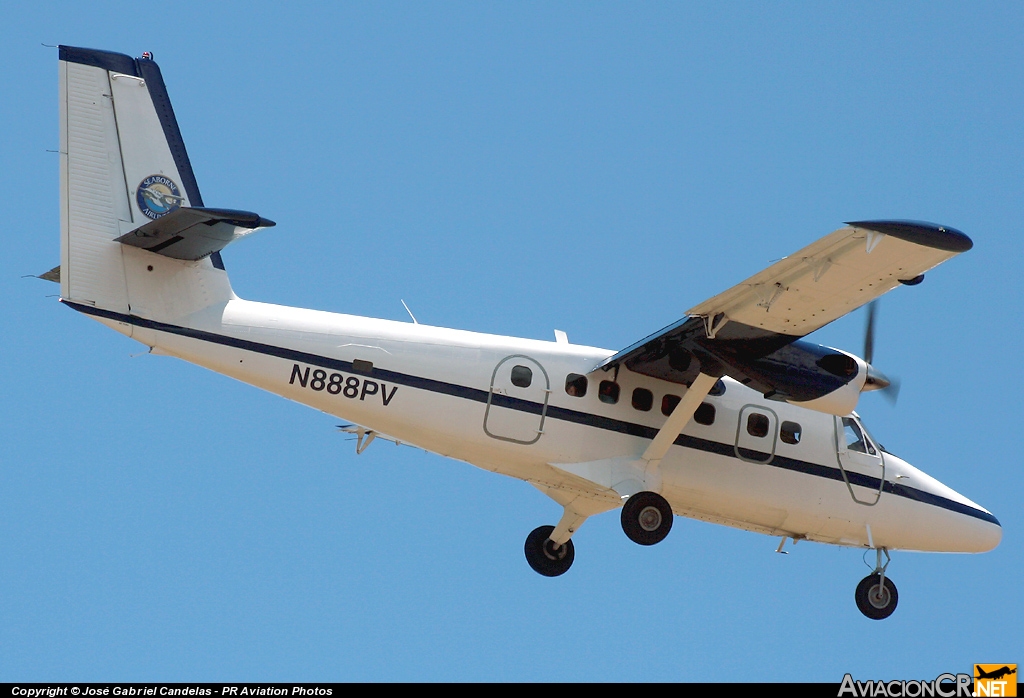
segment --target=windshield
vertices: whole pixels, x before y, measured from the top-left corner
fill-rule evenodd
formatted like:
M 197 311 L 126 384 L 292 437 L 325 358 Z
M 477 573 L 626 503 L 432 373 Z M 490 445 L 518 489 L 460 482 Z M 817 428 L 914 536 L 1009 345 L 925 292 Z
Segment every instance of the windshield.
M 885 453 L 891 453 L 879 441 L 875 436 L 873 432 L 867 428 L 862 419 L 859 415 L 855 415 L 864 434 L 866 434 L 870 443 L 873 443 L 881 451 Z
M 866 432 L 862 428 L 858 421 L 852 417 L 843 417 L 842 422 L 848 451 L 859 452 L 877 456 L 877 452 L 870 437 L 866 436 Z

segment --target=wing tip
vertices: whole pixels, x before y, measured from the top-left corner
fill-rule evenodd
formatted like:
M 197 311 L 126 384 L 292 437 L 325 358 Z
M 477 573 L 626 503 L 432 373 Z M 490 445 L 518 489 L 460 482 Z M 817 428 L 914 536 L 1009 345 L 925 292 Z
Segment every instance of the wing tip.
M 846 222 L 847 225 L 889 235 L 910 242 L 932 248 L 957 253 L 965 252 L 973 248 L 973 241 L 964 233 L 954 228 L 924 221 L 904 220 L 871 220 Z

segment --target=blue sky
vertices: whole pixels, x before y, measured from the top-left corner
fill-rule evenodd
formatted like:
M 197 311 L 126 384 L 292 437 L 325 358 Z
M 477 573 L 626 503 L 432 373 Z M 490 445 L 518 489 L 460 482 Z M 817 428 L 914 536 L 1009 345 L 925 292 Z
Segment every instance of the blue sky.
M 23 3 L 5 7 L 1 27 L 0 208 L 3 212 L 0 474 L 0 681 L 100 680 L 798 680 L 930 678 L 980 662 L 1022 662 L 1020 570 L 1022 560 L 1020 486 L 1022 240 L 1024 7 L 1013 3 L 699 3 L 255 3 Z M 333 418 L 173 359 L 141 355 L 143 347 L 56 303 L 57 286 L 29 278 L 59 262 L 56 53 L 42 42 L 156 54 L 207 205 L 255 210 L 279 224 L 224 252 L 236 293 L 249 299 L 403 320 L 402 297 L 423 323 L 545 339 L 561 328 L 577 343 L 618 349 L 679 318 L 685 310 L 850 220 L 891 217 L 932 220 L 964 230 L 976 248 L 929 274 L 924 284 L 887 295 L 880 310 L 875 364 L 904 381 L 898 407 L 868 394 L 859 411 L 885 446 L 993 511 L 1005 527 L 1001 547 L 979 557 L 897 553 L 889 572 L 900 587 L 900 607 L 885 623 L 869 622 L 853 606 L 853 589 L 867 571 L 858 551 L 808 544 L 776 556 L 776 539 L 679 518 L 665 543 L 644 550 L 625 539 L 614 512 L 589 520 L 576 536 L 575 567 L 557 580 L 533 574 L 522 557 L 523 538 L 537 525 L 556 522 L 560 509 L 527 484 L 409 448 L 379 442 L 358 458 Z M 864 317 L 858 312 L 811 336 L 822 343 L 860 351 Z

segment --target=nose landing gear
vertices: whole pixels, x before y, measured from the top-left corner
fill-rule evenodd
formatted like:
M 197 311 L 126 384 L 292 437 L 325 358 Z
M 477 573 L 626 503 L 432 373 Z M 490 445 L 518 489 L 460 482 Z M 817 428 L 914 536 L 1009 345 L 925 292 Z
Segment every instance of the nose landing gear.
M 898 601 L 898 593 L 895 584 L 885 576 L 885 572 L 891 559 L 885 548 L 877 548 L 876 553 L 876 567 L 874 572 L 861 580 L 856 589 L 855 598 L 858 608 L 866 617 L 876 620 L 881 620 L 887 618 L 895 611 Z M 880 562 L 884 553 L 886 560 L 884 565 Z
M 630 540 L 641 545 L 650 546 L 662 541 L 670 532 L 673 521 L 673 513 L 670 505 L 661 495 L 648 491 L 643 491 L 630 496 L 621 509 L 621 524 L 624 532 Z

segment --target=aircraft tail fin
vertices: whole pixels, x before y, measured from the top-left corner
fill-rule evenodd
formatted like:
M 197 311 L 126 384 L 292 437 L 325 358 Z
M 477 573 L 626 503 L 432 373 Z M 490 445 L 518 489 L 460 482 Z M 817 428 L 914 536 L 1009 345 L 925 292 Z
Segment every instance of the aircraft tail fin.
M 176 318 L 234 297 L 216 244 L 200 259 L 176 259 L 123 243 L 119 239 L 183 208 L 202 209 L 203 203 L 159 67 L 148 54 L 136 59 L 118 53 L 63 46 L 59 47 L 61 160 L 61 295 L 64 300 L 117 313 L 161 319 Z

